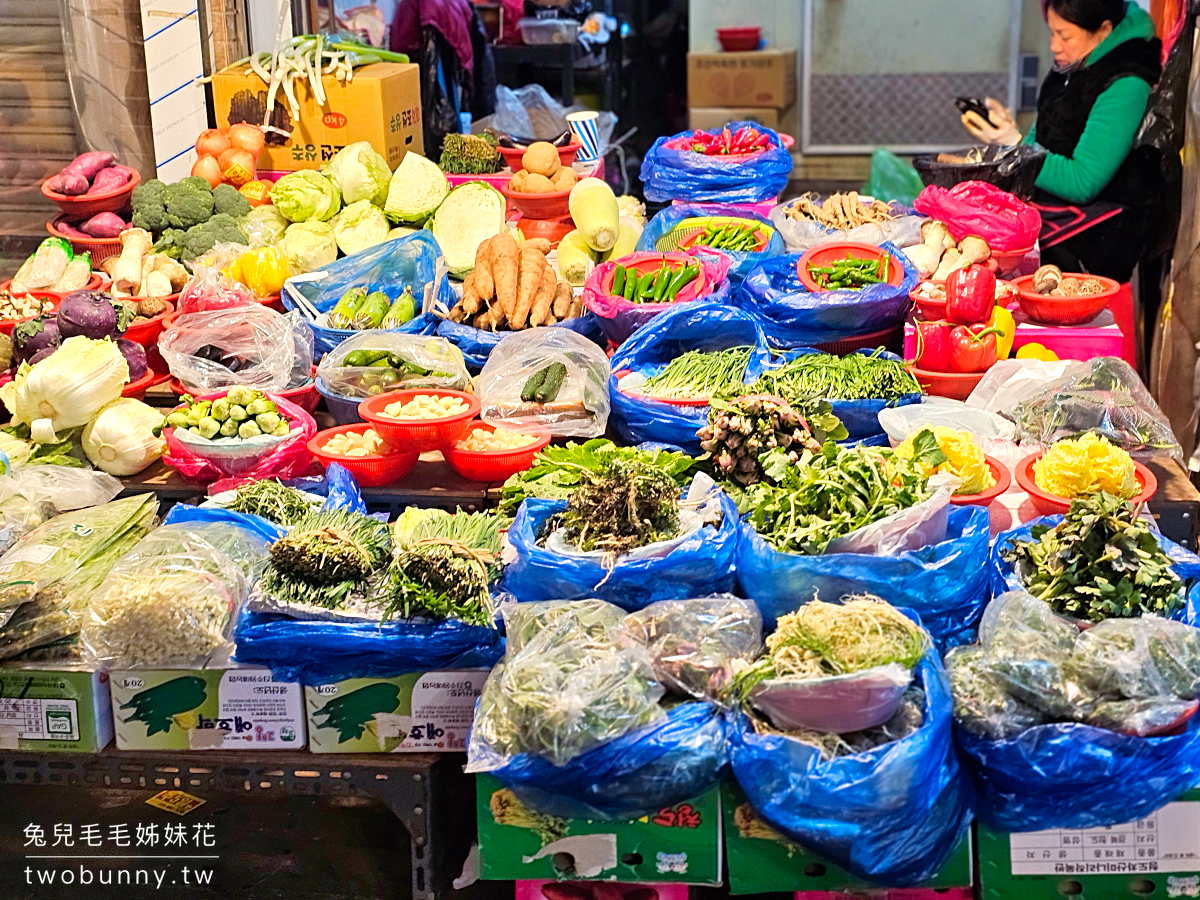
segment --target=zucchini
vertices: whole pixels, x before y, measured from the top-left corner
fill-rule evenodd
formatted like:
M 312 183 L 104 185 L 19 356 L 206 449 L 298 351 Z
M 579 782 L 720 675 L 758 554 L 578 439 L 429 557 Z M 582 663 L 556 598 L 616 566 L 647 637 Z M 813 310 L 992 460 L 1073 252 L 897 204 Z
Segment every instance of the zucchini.
M 547 366 L 545 378 L 539 387 L 535 390 L 534 399 L 540 403 L 553 402 L 557 397 L 567 373 L 565 364 L 557 362 Z

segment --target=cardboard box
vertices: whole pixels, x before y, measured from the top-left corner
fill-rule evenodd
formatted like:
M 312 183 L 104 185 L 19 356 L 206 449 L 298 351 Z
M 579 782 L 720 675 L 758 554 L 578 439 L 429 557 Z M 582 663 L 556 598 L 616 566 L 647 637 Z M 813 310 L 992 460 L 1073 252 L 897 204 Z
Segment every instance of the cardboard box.
M 112 673 L 112 706 L 118 750 L 299 750 L 305 746 L 305 723 L 302 688 L 300 684 L 275 681 L 269 669 L 231 665 L 197 669 L 157 669 L 118 671 Z
M 793 106 L 797 95 L 795 50 L 762 50 L 747 52 L 688 53 L 688 107 L 745 107 L 786 109 Z
M 719 788 L 714 788 L 698 797 L 661 810 L 657 815 L 630 822 L 613 822 L 551 817 L 521 809 L 513 822 L 513 802 L 520 804 L 496 777 L 478 774 L 476 784 L 481 878 L 495 880 L 551 879 L 720 885 L 722 880 Z M 492 809 L 492 797 L 500 791 L 509 802 L 507 819 L 498 823 Z
M 722 815 L 730 895 L 775 892 L 794 892 L 807 900 L 843 894 L 853 894 L 855 898 L 889 897 L 887 889 L 856 878 L 843 869 L 794 843 L 754 817 L 743 792 L 736 782 L 728 781 L 721 785 Z M 964 838 L 941 871 L 920 888 L 938 892 L 942 900 L 953 900 L 953 891 L 960 889 L 967 900 L 971 897 L 972 873 L 970 838 Z
M 96 753 L 107 747 L 113 735 L 113 718 L 108 672 L 86 664 L 63 664 L 32 663 L 28 664 L 7 664 L 0 668 L 0 750 L 47 752 Z
M 797 115 L 798 110 L 797 104 L 785 109 L 766 107 L 759 108 L 749 107 L 689 107 L 689 130 L 720 128 L 729 123 L 737 121 L 750 121 L 793 136 L 797 133 L 799 124 Z
M 318 168 L 344 146 L 359 141 L 369 141 L 394 171 L 407 151 L 424 153 L 418 65 L 414 64 L 377 63 L 356 69 L 353 80 L 341 85 L 331 74 L 322 79 L 327 103 L 319 106 L 306 81 L 295 80 L 295 93 L 302 112 L 294 123 L 282 92 L 275 100 L 272 124 L 291 135 L 287 138 L 271 134 L 258 161 L 258 169 L 291 171 Z M 255 73 L 244 74 L 244 65 L 214 74 L 212 81 L 213 99 L 217 123 L 221 128 L 242 121 L 262 124 L 268 87 Z
M 1102 828 L 1074 830 L 1062 829 L 1010 834 L 993 831 L 981 823 L 976 824 L 982 900 L 1058 900 L 1062 897 L 1075 897 L 1081 900 L 1116 900 L 1151 896 L 1166 898 L 1200 896 L 1200 790 L 1192 790 L 1150 816 L 1127 824 Z
M 464 752 L 476 702 L 489 672 L 485 668 L 408 674 L 390 679 L 351 679 L 331 684 L 305 688 L 310 750 L 315 753 L 441 752 Z

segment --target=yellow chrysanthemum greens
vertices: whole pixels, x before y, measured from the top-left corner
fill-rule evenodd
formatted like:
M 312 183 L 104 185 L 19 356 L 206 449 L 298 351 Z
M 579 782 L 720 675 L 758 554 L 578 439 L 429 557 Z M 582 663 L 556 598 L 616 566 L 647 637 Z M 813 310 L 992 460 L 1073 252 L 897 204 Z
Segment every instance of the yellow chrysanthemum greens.
M 996 482 L 982 450 L 975 442 L 971 434 L 943 426 L 925 427 L 908 436 L 896 449 L 896 454 L 905 459 L 914 459 L 927 477 L 939 472 L 946 472 L 961 478 L 963 483 L 954 493 L 961 495 L 978 494 L 993 487 Z M 940 449 L 947 459 L 938 465 L 930 465 L 921 459 L 914 443 L 923 432 L 932 432 Z
M 1075 498 L 1104 491 L 1125 499 L 1132 498 L 1138 491 L 1133 461 L 1126 451 L 1113 445 L 1105 438 L 1092 433 L 1086 433 L 1077 438 L 1060 440 L 1051 445 L 1033 465 L 1034 483 L 1045 492 L 1068 498 Z

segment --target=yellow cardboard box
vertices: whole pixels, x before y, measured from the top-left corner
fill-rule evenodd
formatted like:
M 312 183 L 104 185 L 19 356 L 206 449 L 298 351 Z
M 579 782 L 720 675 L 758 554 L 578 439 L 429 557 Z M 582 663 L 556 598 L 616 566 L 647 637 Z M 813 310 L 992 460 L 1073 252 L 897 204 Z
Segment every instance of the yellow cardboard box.
M 690 107 L 770 107 L 785 109 L 792 106 L 797 96 L 796 73 L 796 52 L 793 48 L 744 52 L 691 53 L 687 57 L 688 79 L 688 102 Z
M 419 71 L 417 64 L 376 63 L 356 69 L 353 80 L 340 84 L 332 74 L 322 78 L 327 103 L 319 105 L 306 80 L 293 82 L 301 114 L 294 122 L 281 89 L 275 98 L 272 125 L 291 136 L 268 133 L 266 145 L 258 161 L 258 169 L 290 171 L 319 168 L 341 148 L 357 141 L 369 141 L 394 170 L 408 150 L 424 154 Z M 213 75 L 212 86 L 216 120 L 220 128 L 239 122 L 262 124 L 269 86 L 254 73 L 245 74 L 245 66 L 237 66 Z

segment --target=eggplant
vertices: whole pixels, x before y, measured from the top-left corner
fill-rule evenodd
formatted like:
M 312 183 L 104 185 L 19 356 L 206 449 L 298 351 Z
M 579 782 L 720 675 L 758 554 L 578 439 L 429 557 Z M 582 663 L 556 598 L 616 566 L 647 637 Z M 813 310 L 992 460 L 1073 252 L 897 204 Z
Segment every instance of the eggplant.
M 110 296 L 104 292 L 91 290 L 78 290 L 70 293 L 63 299 L 57 314 L 58 329 L 62 338 L 81 336 L 96 339 L 115 337 L 122 332 L 119 313 Z
M 23 362 L 31 362 L 34 357 L 42 351 L 55 349 L 61 344 L 61 336 L 56 317 L 52 314 L 38 317 L 14 326 L 12 338 L 13 347 L 12 352 L 13 364 L 18 365 Z
M 125 359 L 129 369 L 129 381 L 136 381 L 144 377 L 147 371 L 147 358 L 144 348 L 136 342 L 123 338 L 116 341 L 117 345 Z
M 572 134 L 569 130 L 563 132 L 554 138 L 550 143 L 556 147 L 564 147 L 570 145 L 572 138 Z

